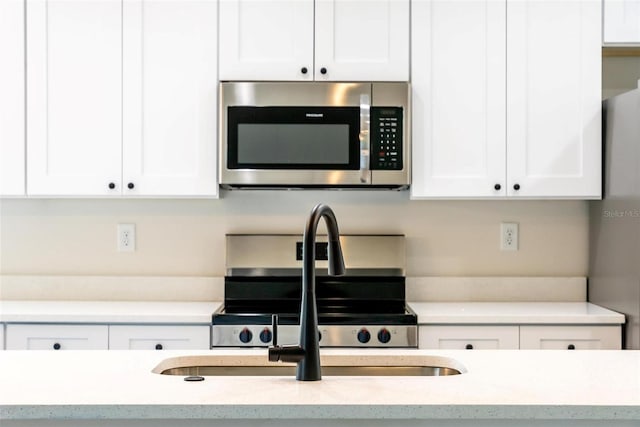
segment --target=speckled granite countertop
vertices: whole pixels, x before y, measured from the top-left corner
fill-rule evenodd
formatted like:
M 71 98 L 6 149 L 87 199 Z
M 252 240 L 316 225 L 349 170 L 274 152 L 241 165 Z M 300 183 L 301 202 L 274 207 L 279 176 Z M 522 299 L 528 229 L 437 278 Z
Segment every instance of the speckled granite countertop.
M 135 323 L 210 324 L 213 312 L 220 306 L 221 302 L 181 302 L 151 301 L 138 302 L 132 301 L 0 301 L 0 322 L 16 323 Z
M 356 362 L 360 364 L 383 363 L 424 363 L 449 364 L 466 372 L 460 375 L 444 377 L 324 377 L 322 381 L 305 383 L 295 381 L 293 377 L 208 377 L 202 382 L 185 382 L 181 376 L 158 375 L 151 370 L 166 358 L 196 355 L 214 357 L 213 363 L 237 365 L 267 364 L 266 350 L 217 350 L 204 352 L 110 351 L 0 351 L 0 418 L 7 421 L 32 420 L 112 419 L 121 420 L 166 419 L 370 419 L 451 419 L 640 420 L 640 351 L 517 351 L 347 350 L 323 350 L 324 363 Z
M 624 315 L 588 302 L 409 302 L 410 306 L 418 316 L 418 324 L 610 324 L 614 325 L 626 323 Z

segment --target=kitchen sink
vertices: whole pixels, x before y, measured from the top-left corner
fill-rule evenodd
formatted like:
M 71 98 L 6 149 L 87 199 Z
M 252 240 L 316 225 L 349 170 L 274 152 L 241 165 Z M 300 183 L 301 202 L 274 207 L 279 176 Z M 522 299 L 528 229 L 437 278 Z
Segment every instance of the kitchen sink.
M 415 356 L 323 356 L 322 360 L 322 376 L 443 376 L 458 375 L 466 372 L 465 368 L 458 362 L 452 359 L 443 357 Z M 295 377 L 296 365 L 292 364 L 275 363 L 269 364 L 264 356 L 260 357 L 250 356 L 188 356 L 165 359 L 151 371 L 163 375 L 186 376 L 288 376 Z

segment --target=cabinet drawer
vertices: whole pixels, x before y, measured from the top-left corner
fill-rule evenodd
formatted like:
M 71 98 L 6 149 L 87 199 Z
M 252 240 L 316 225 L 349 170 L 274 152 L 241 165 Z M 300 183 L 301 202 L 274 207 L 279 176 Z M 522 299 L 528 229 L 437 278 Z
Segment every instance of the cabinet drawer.
M 621 326 L 520 326 L 520 349 L 526 349 L 621 349 Z
M 439 326 L 419 326 L 419 348 L 430 349 L 519 349 L 519 335 L 518 326 Z
M 42 324 L 8 324 L 6 327 L 6 349 L 11 350 L 106 350 L 108 347 L 108 326 L 104 325 L 78 325 Z
M 164 325 L 113 325 L 109 327 L 109 349 L 122 350 L 146 350 L 155 349 L 160 350 L 195 349 L 210 350 L 210 327 L 205 325 L 192 325 L 186 326 Z

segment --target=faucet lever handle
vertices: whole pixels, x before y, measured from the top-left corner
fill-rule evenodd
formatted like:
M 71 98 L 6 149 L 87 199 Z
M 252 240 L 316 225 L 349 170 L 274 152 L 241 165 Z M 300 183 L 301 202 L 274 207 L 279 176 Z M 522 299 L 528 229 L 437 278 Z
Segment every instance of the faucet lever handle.
M 274 347 L 277 346 L 277 339 L 278 319 L 278 315 L 273 313 L 272 318 L 272 344 Z

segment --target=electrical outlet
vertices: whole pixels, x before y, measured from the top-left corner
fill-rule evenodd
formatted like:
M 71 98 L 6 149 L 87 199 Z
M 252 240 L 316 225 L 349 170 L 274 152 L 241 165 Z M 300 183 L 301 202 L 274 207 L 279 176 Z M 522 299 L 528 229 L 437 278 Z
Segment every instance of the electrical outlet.
M 117 224 L 117 250 L 120 252 L 131 252 L 135 251 L 135 224 Z
M 518 223 L 501 223 L 501 243 L 500 247 L 502 251 L 518 251 Z

